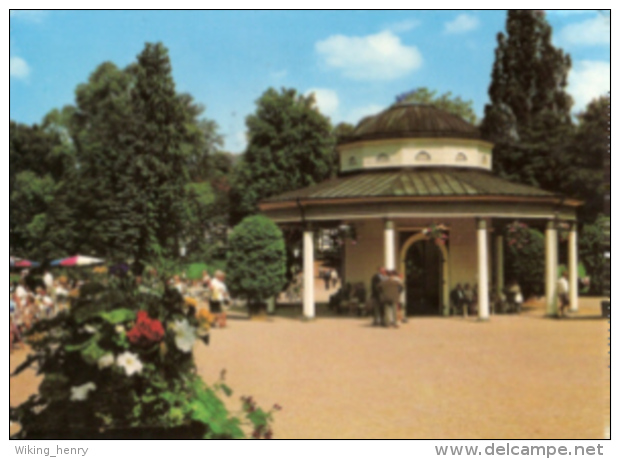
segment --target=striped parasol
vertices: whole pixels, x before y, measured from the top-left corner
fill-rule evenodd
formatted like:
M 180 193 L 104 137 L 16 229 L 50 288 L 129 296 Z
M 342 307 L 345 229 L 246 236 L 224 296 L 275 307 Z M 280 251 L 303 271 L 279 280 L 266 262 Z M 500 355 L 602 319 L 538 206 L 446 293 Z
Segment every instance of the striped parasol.
M 55 260 L 50 263 L 50 266 L 70 267 L 81 266 L 92 266 L 104 263 L 104 260 L 92 257 L 80 255 L 75 255 L 67 258 Z
M 10 258 L 10 268 L 35 268 L 40 266 L 40 263 L 33 261 L 29 260 L 21 259 Z

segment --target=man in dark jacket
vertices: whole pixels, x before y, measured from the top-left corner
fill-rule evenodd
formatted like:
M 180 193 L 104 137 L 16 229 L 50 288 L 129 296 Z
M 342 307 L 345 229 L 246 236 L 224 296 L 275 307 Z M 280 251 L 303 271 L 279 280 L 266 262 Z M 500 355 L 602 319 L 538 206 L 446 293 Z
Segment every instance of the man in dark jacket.
M 387 273 L 385 268 L 380 267 L 375 275 L 371 278 L 371 298 L 374 316 L 373 326 L 385 326 L 385 317 L 383 305 L 381 301 L 381 295 L 380 286 L 383 281 L 387 278 Z

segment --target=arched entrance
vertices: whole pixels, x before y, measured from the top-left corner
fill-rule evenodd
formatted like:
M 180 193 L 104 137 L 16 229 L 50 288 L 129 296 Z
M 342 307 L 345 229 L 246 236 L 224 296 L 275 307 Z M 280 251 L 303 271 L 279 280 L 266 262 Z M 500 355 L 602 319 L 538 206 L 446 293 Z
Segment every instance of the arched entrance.
M 448 268 L 448 253 L 445 245 L 439 245 L 428 239 L 421 233 L 410 237 L 403 246 L 401 252 L 401 271 L 405 277 L 405 301 L 407 315 L 412 316 L 435 315 L 449 315 L 448 301 L 449 289 Z

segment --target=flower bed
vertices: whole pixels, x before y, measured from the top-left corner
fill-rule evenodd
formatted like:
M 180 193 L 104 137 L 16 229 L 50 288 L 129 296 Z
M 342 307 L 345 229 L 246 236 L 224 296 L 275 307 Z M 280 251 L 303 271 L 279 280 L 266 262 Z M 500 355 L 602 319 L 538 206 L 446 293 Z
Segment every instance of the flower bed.
M 223 379 L 211 386 L 206 385 L 197 375 L 193 357 L 193 350 L 197 339 L 207 336 L 212 317 L 207 313 L 196 313 L 176 291 L 164 287 L 138 291 L 132 278 L 126 275 L 110 278 L 108 287 L 98 284 L 87 284 L 72 302 L 70 310 L 36 324 L 25 338 L 34 351 L 27 361 L 16 370 L 15 375 L 34 364 L 44 376 L 38 394 L 13 410 L 12 418 L 21 424 L 20 439 L 55 438 L 148 438 L 244 438 L 246 434 L 261 438 L 271 437 L 272 411 L 265 411 L 244 400 L 237 416 L 230 415 L 221 398 L 230 397 L 232 392 Z

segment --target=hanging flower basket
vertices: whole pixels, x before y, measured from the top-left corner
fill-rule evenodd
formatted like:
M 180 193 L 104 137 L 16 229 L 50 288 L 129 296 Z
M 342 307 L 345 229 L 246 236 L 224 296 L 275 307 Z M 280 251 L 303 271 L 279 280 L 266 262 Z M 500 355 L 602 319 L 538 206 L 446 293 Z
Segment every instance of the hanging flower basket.
M 434 240 L 436 244 L 441 245 L 445 245 L 449 239 L 448 232 L 448 227 L 443 224 L 433 224 L 423 230 L 423 234 L 430 240 Z
M 356 246 L 359 241 L 356 230 L 355 226 L 351 225 L 341 225 L 338 229 L 337 238 L 337 242 L 339 246 L 345 245 L 347 240 L 350 241 L 351 245 Z
M 508 246 L 520 250 L 522 249 L 530 243 L 530 237 L 529 228 L 527 224 L 517 221 L 515 221 L 506 226 L 506 238 Z

